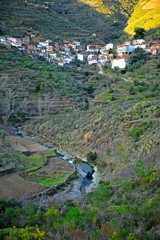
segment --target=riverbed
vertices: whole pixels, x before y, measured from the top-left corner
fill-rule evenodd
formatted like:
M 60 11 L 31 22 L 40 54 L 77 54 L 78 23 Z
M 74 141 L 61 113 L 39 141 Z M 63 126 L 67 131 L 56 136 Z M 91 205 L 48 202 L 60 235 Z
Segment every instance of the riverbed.
M 87 193 L 91 191 L 98 186 L 99 178 L 99 173 L 97 167 L 92 168 L 92 167 L 88 165 L 89 164 L 85 162 L 80 159 L 77 159 L 69 156 L 65 153 L 60 152 L 59 150 L 55 148 L 51 148 L 41 143 L 38 143 L 34 138 L 30 138 L 29 136 L 22 135 L 19 129 L 15 129 L 13 133 L 21 139 L 23 143 L 25 139 L 31 141 L 32 141 L 33 145 L 37 148 L 39 144 L 39 149 L 48 149 L 48 148 L 53 151 L 54 151 L 57 158 L 62 159 L 72 164 L 76 167 L 77 171 L 76 177 L 73 177 L 67 184 L 63 185 L 53 194 L 49 194 L 49 195 L 42 192 L 42 194 L 36 194 L 38 195 L 33 198 L 33 202 L 34 201 L 41 205 L 47 205 L 51 203 L 62 203 L 66 201 L 82 197 L 85 193 Z M 32 149 L 32 145 L 30 141 L 30 149 L 34 151 L 34 147 Z M 30 197 L 25 199 L 26 201 L 30 199 Z M 16 140 L 18 140 L 17 137 Z

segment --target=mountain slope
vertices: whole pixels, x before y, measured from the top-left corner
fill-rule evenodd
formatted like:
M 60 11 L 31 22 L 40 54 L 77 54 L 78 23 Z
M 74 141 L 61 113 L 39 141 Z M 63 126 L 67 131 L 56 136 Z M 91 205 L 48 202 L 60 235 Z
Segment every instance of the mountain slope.
M 0 12 L 2 13 L 0 19 L 0 28 L 2 33 L 12 35 L 10 36 L 22 37 L 27 34 L 33 34 L 40 35 L 42 39 L 43 37 L 47 38 L 51 38 L 58 41 L 59 40 L 67 38 L 71 40 L 74 39 L 79 39 L 79 40 L 88 38 L 89 34 L 84 30 L 78 27 L 73 23 L 62 17 L 53 10 L 48 7 L 44 2 L 38 1 L 25 1 L 20 0 L 12 1 L 8 0 L 6 1 L 2 0 L 0 3 Z
M 101 1 L 95 0 L 69 0 L 71 1 L 65 0 L 61 1 L 55 0 L 49 1 L 53 9 L 62 16 L 66 18 L 70 21 L 76 23 L 76 25 L 86 30 L 90 33 L 96 33 L 97 37 L 105 41 L 112 41 L 117 39 L 121 37 L 122 31 L 125 27 L 127 21 L 134 9 L 134 7 L 138 0 L 130 1 L 132 0 L 123 1 L 125 0 L 111 0 L 113 1 L 108 0 L 104 1 L 100 0 Z
M 6 1 L 2 0 L 0 4 L 0 10 L 2 13 L 0 20 L 1 20 L 0 29 L 2 33 L 21 37 L 29 33 L 37 34 L 57 40 L 67 39 L 74 40 L 83 40 L 90 41 L 91 34 L 96 33 L 97 37 L 104 41 L 108 41 L 119 38 L 122 34 L 121 32 L 124 28 L 127 21 L 134 9 L 134 7 L 138 0 L 114 0 L 100 1 L 96 0 L 92 1 L 84 0 L 50 0 L 46 2 L 39 0 L 29 0 L 25 1 L 21 0 L 12 1 L 8 0 Z M 97 39 L 93 40 L 97 42 Z
M 136 27 L 142 27 L 146 30 L 148 30 L 152 28 L 160 27 L 160 1 L 158 0 L 140 0 L 135 10 L 132 14 L 131 18 L 128 21 L 128 25 L 125 30 L 128 34 L 133 34 Z

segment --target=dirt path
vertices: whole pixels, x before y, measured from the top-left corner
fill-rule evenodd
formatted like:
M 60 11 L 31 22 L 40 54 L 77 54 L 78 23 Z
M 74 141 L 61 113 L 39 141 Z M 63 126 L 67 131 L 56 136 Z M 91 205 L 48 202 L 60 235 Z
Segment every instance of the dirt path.
M 109 77 L 113 78 L 115 76 L 111 74 L 108 74 L 104 73 L 102 68 L 101 64 L 97 63 L 97 67 L 98 65 L 99 70 L 98 74 L 103 75 L 107 77 Z M 129 80 L 123 77 L 121 77 L 121 79 L 127 82 L 129 82 Z
M 11 145 L 13 149 L 21 152 L 39 152 L 46 151 L 49 149 L 43 146 L 38 143 L 36 143 L 31 140 L 16 136 L 6 136 L 5 138 L 5 142 L 6 141 Z
M 102 75 L 113 78 L 114 76 L 112 74 L 108 74 L 104 73 L 102 68 L 101 64 L 97 63 L 97 65 L 99 69 L 99 70 L 98 74 Z

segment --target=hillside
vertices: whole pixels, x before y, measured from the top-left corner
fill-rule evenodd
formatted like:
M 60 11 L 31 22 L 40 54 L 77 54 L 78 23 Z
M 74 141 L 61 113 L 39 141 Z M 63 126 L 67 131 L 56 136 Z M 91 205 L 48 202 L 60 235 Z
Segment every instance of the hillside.
M 15 47 L 14 42 L 7 39 L 0 42 L 0 114 L 0 240 L 37 240 L 160 240 L 160 100 L 160 55 L 154 55 L 145 53 L 142 49 L 137 48 L 130 56 L 130 64 L 123 69 L 117 67 L 111 68 L 112 58 L 117 58 L 116 45 L 128 40 L 128 34 L 133 34 L 134 28 L 138 26 L 146 28 L 145 40 L 149 42 L 147 49 L 151 51 L 150 46 L 158 45 L 159 37 L 159 0 L 47 0 L 0 0 L 0 17 L 0 35 L 22 38 L 24 36 L 30 39 L 27 46 Z M 100 54 L 96 44 L 103 44 L 110 41 L 114 42 L 114 48 L 104 52 L 108 58 L 104 65 L 98 61 Z M 93 56 L 97 63 L 92 65 L 86 60 L 89 54 L 86 50 L 87 43 L 94 43 L 93 51 L 98 50 Z M 61 61 L 71 56 L 74 60 L 70 63 Z M 78 58 L 78 51 L 84 57 L 82 63 Z M 122 32 L 128 20 L 129 25 L 126 29 L 127 33 Z M 49 58 L 49 54 L 56 55 L 53 59 Z M 16 43 L 22 40 L 12 38 Z M 68 45 L 65 40 L 71 41 Z
M 46 2 L 39 0 L 36 1 L 32 0 L 27 1 L 17 0 L 13 2 L 9 0 L 5 1 L 3 0 L 0 4 L 0 11 L 2 12 L 0 25 L 2 33 L 18 37 L 22 37 L 26 34 L 39 34 L 39 40 L 44 37 L 51 38 L 55 40 L 61 40 L 65 39 L 76 40 L 80 40 L 92 42 L 91 34 L 96 33 L 98 42 L 114 40 L 120 37 L 121 30 L 123 30 L 127 21 L 131 14 L 137 1 L 138 0 L 130 1 L 132 0 L 124 1 L 121 0 L 117 1 L 89 1 L 65 0 L 61 1 L 53 0 Z
M 103 178 L 106 179 L 113 177 L 118 177 L 117 174 L 122 178 L 124 174 L 131 175 L 132 172 L 138 159 L 144 159 L 146 166 L 150 167 L 151 165 L 155 169 L 159 168 L 159 145 L 160 132 L 159 115 L 158 115 L 160 107 L 158 99 L 152 103 L 149 99 L 148 101 L 142 101 L 138 103 L 132 102 L 128 103 L 124 101 L 120 104 L 116 103 L 111 103 L 106 106 L 84 112 L 77 112 L 53 116 L 47 119 L 29 124 L 25 128 L 28 134 L 37 138 L 37 140 L 42 141 L 46 144 L 53 146 L 59 147 L 78 156 L 86 157 L 87 153 L 90 151 L 96 151 L 98 155 L 98 158 L 96 163 L 102 171 Z
M 115 1 L 117 0 L 109 1 L 111 0 L 103 1 L 95 0 L 91 1 L 85 0 L 73 0 L 69 1 L 65 0 L 61 1 L 56 0 L 52 1 L 49 1 L 54 10 L 70 21 L 76 23 L 76 25 L 84 29 L 88 32 L 92 34 L 92 33 L 96 33 L 97 37 L 101 39 L 106 42 L 111 41 L 116 41 L 117 39 L 122 37 L 122 31 L 124 28 L 127 21 L 134 9 L 134 7 L 138 0 L 131 1 L 129 0 L 126 1 L 122 0 Z
M 48 62 L 42 58 L 28 54 L 25 54 L 15 48 L 9 49 L 2 45 L 0 47 L 0 60 L 1 78 L 0 89 L 0 108 L 2 109 L 4 104 L 10 103 L 12 106 L 16 106 L 17 101 L 22 105 L 23 111 L 21 111 L 21 106 L 18 111 L 19 117 L 25 118 L 26 116 L 30 117 L 40 115 L 38 116 L 43 116 L 54 113 L 60 111 L 68 111 L 76 106 L 83 107 L 83 103 L 85 102 L 85 96 L 87 96 L 87 89 L 85 89 L 84 84 L 86 80 L 85 71 L 79 72 L 76 65 L 69 67 L 66 66 L 62 68 L 52 64 Z M 6 94 L 4 98 L 4 93 Z
M 160 1 L 158 0 L 140 0 L 137 5 L 134 11 L 129 19 L 127 23 L 128 26 L 125 28 L 125 32 L 126 32 L 129 34 L 133 35 L 134 31 L 134 29 L 138 27 L 142 27 L 146 30 L 152 29 L 153 28 L 160 27 Z
M 39 35 L 37 40 L 48 38 L 54 39 L 56 41 L 66 39 L 75 40 L 79 40 L 90 43 L 97 41 L 99 43 L 113 41 L 115 42 L 119 39 L 124 39 L 129 34 L 133 35 L 134 29 L 137 27 L 143 27 L 147 30 L 158 27 L 160 26 L 159 18 L 160 14 L 160 5 L 159 1 L 153 0 L 135 0 L 133 1 L 129 0 L 125 1 L 123 0 L 103 1 L 93 0 L 95 1 L 81 0 L 62 0 L 64 1 L 52 0 L 44 3 L 43 1 L 39 0 L 33 1 L 35 0 L 25 1 L 20 0 L 12 1 L 8 0 L 6 1 L 2 0 L 0 4 L 0 10 L 2 13 L 0 20 L 0 32 L 6 35 L 7 34 L 18 37 L 22 37 L 27 34 L 34 34 Z M 94 32 L 96 34 L 96 38 L 91 36 Z M 125 28 L 126 35 L 122 30 Z
M 55 40 L 61 40 L 66 38 L 71 40 L 72 39 L 88 39 L 89 35 L 86 30 L 80 28 L 73 23 L 64 18 L 59 14 L 58 15 L 55 11 L 48 7 L 48 5 L 42 1 L 26 1 L 20 0 L 12 1 L 8 0 L 6 1 L 2 0 L 0 3 L 0 10 L 1 14 L 0 21 L 1 32 L 9 35 L 18 37 L 22 37 L 27 34 L 32 34 L 39 35 L 38 40 L 46 38 L 51 38 Z

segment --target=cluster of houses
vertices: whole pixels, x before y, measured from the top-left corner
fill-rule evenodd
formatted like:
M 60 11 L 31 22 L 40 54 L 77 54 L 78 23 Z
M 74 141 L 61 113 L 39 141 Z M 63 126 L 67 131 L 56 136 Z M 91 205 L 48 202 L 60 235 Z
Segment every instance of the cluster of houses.
M 121 69 L 124 69 L 128 64 L 129 66 L 130 60 L 130 55 L 136 50 L 134 49 L 140 48 L 144 50 L 147 54 L 156 55 L 158 55 L 160 52 L 160 44 L 153 43 L 149 42 L 147 42 L 143 39 L 137 39 L 130 42 L 131 41 L 123 43 L 125 44 L 119 45 L 117 47 L 117 52 L 118 58 L 114 58 L 112 61 L 111 67 L 113 68 L 117 67 Z
M 109 43 L 104 46 L 102 45 L 88 45 L 85 47 L 81 42 L 77 41 L 70 42 L 64 39 L 62 44 L 56 43 L 49 39 L 45 40 L 46 41 L 41 41 L 34 45 L 32 39 L 36 35 L 29 35 L 31 36 L 26 36 L 22 39 L 13 37 L 8 37 L 0 36 L 0 43 L 10 47 L 12 46 L 17 48 L 22 51 L 26 50 L 28 52 L 32 54 L 41 56 L 51 63 L 56 64 L 60 66 L 64 66 L 65 64 L 69 64 L 75 61 L 76 59 L 82 62 L 87 62 L 89 66 L 98 63 L 102 65 L 106 65 L 107 63 L 111 63 L 111 68 L 118 68 L 123 69 L 129 64 L 130 60 L 129 61 L 130 56 L 136 48 L 141 48 L 145 50 L 149 54 L 156 55 L 160 54 L 160 44 L 148 42 L 142 39 L 133 40 L 132 42 L 126 42 L 122 45 L 118 45 L 116 51 L 117 58 L 113 58 L 113 52 L 112 54 L 113 47 L 113 43 Z

